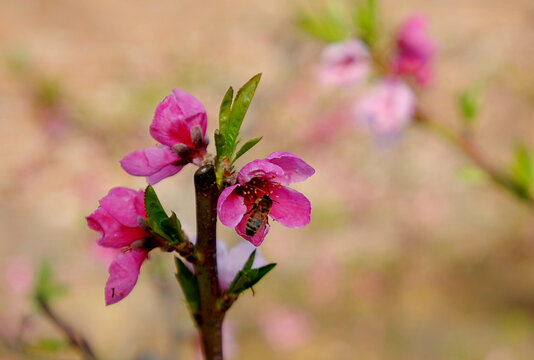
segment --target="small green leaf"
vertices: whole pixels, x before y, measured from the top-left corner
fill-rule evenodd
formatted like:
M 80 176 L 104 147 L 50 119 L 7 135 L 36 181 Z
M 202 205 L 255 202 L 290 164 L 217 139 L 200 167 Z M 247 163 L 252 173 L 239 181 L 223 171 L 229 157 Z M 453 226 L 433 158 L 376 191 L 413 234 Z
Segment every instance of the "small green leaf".
M 47 338 L 40 338 L 37 344 L 30 347 L 34 350 L 52 352 L 56 352 L 61 350 L 67 347 L 68 345 L 67 341 L 57 339 Z
M 219 129 L 216 129 L 214 135 L 215 143 L 216 147 L 217 157 L 220 159 L 225 156 L 225 140 Z
M 512 165 L 512 172 L 514 179 L 521 188 L 524 195 L 528 195 L 532 192 L 533 182 L 533 160 L 531 155 L 528 150 L 523 144 L 517 146 L 514 161 Z
M 163 219 L 168 217 L 159 200 L 152 186 L 148 185 L 145 190 L 145 195 L 144 199 L 147 217 L 155 221 L 157 220 L 158 223 Z
M 231 110 L 232 106 L 233 96 L 234 92 L 232 87 L 229 87 L 223 98 L 220 108 L 219 115 L 219 129 L 220 133 L 224 137 L 226 133 Z
M 483 183 L 484 181 L 488 179 L 488 175 L 477 167 L 472 165 L 465 165 L 458 169 L 458 175 L 461 179 L 467 183 L 471 184 L 476 185 Z
M 237 152 L 232 162 L 233 163 L 239 158 L 243 155 L 249 150 L 257 144 L 262 138 L 263 137 L 260 137 L 256 138 L 249 140 L 244 144 L 241 147 Z
M 172 212 L 172 215 L 168 218 L 162 220 L 161 225 L 161 229 L 168 238 L 170 238 L 170 244 L 179 244 L 188 240 L 183 231 L 179 220 L 174 212 Z
M 162 225 L 168 217 L 159 200 L 152 186 L 148 185 L 145 190 L 145 198 L 144 198 L 147 217 L 145 221 L 146 225 L 149 227 L 151 232 L 155 235 L 170 242 L 174 241 L 173 240 L 172 236 L 168 234 L 164 231 L 172 228 L 168 225 Z
M 232 282 L 229 287 L 229 292 L 236 294 L 238 294 L 250 288 L 260 281 L 264 276 L 276 266 L 276 264 L 272 263 L 256 269 L 251 268 L 254 260 L 255 254 L 255 250 L 250 256 L 243 268 L 236 276 Z
M 351 30 L 345 15 L 346 11 L 339 4 L 329 3 L 328 6 L 320 11 L 316 11 L 304 12 L 300 14 L 297 20 L 298 25 L 302 31 L 307 33 L 312 36 L 327 42 L 336 42 L 344 40 L 350 37 Z
M 257 252 L 256 248 L 249 256 L 249 257 L 244 265 L 243 269 L 242 270 L 246 271 L 251 269 L 256 255 L 256 250 Z
M 177 270 L 176 278 L 181 286 L 185 298 L 191 311 L 193 314 L 198 312 L 200 308 L 200 296 L 199 287 L 197 279 L 191 270 L 184 264 L 180 258 L 175 257 L 175 262 Z
M 482 92 L 480 87 L 475 87 L 462 92 L 458 97 L 458 105 L 463 121 L 466 126 L 473 126 L 479 114 L 481 106 Z
M 259 82 L 261 78 L 261 74 L 258 74 L 253 77 L 242 87 L 238 91 L 231 109 L 226 130 L 224 133 L 225 146 L 224 144 L 225 151 L 224 152 L 229 159 L 234 154 L 240 129 L 246 113 L 252 100 Z
M 36 279 L 35 287 L 34 292 L 36 298 L 42 301 L 47 303 L 54 298 L 62 295 L 66 292 L 67 288 L 62 284 L 58 283 L 54 277 L 52 267 L 49 261 L 43 260 L 40 265 Z
M 356 28 L 357 28 L 358 36 L 370 46 L 371 46 L 376 42 L 377 38 L 378 22 L 377 7 L 376 0 L 367 0 L 366 3 L 356 7 L 354 15 L 354 19 Z

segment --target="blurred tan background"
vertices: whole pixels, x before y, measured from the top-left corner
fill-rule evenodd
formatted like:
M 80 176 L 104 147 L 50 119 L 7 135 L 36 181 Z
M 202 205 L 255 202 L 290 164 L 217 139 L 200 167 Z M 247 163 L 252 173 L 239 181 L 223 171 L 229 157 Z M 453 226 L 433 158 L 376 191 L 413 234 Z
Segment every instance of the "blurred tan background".
M 24 318 L 24 340 L 61 336 L 34 311 L 27 293 L 32 271 L 43 257 L 51 260 L 60 279 L 70 290 L 53 305 L 61 315 L 85 333 L 102 359 L 195 359 L 194 330 L 173 275 L 172 255 L 155 251 L 144 267 L 135 290 L 121 303 L 105 308 L 103 291 L 108 269 L 93 247 L 97 234 L 87 228 L 84 218 L 97 207 L 97 202 L 113 186 L 145 187 L 144 179 L 128 176 L 117 162 L 128 152 L 154 144 L 147 131 L 156 105 L 175 87 L 191 92 L 205 104 L 210 119 L 208 135 L 216 128 L 219 103 L 228 85 L 238 87 L 256 73 L 264 73 L 244 126 L 244 138 L 263 136 L 263 141 L 238 164 L 279 150 L 297 152 L 318 171 L 315 176 L 294 187 L 307 195 L 313 203 L 312 224 L 296 231 L 274 224 L 261 250 L 266 259 L 279 264 L 256 288 L 256 296 L 244 295 L 229 313 L 232 359 L 466 359 L 505 360 L 534 358 L 534 224 L 532 211 L 483 180 L 468 175 L 466 159 L 421 129 L 411 128 L 398 143 L 378 149 L 362 130 L 336 131 L 336 119 L 345 115 L 342 110 L 356 95 L 320 88 L 315 75 L 322 44 L 299 33 L 295 25 L 295 13 L 320 1 L 243 1 L 5 0 L 0 3 L 0 269 L 0 331 L 6 339 L 15 337 Z M 381 7 L 386 33 L 393 32 L 406 16 L 417 11 L 428 16 L 430 30 L 439 46 L 435 83 L 422 96 L 422 104 L 436 119 L 454 126 L 459 122 L 455 101 L 458 92 L 474 84 L 484 84 L 484 106 L 476 133 L 483 149 L 496 164 L 508 163 L 517 140 L 534 147 L 534 3 L 530 0 L 383 1 Z M 194 220 L 192 176 L 195 167 L 188 166 L 178 175 L 155 186 L 163 203 L 193 229 Z M 239 240 L 233 230 L 220 225 L 219 236 L 232 244 Z M 0 359 L 25 359 L 0 345 Z M 66 349 L 47 358 L 78 359 L 78 355 Z

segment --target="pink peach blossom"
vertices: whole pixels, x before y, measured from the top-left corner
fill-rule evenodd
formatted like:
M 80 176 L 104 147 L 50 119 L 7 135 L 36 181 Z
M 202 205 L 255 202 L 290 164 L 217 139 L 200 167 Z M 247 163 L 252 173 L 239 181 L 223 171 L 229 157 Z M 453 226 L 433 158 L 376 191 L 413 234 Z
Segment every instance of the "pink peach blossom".
M 256 213 L 259 201 L 265 200 L 273 205 L 268 213 L 273 219 L 288 227 L 297 228 L 307 225 L 310 221 L 311 205 L 308 199 L 303 194 L 285 186 L 295 182 L 302 181 L 314 174 L 315 170 L 295 154 L 287 152 L 276 152 L 263 159 L 255 160 L 244 166 L 237 176 L 237 184 L 225 188 L 219 197 L 217 209 L 221 221 L 224 225 L 235 228 L 237 233 L 255 246 L 260 246 L 269 230 L 269 226 L 266 215 L 262 220 L 254 233 L 246 229 L 248 219 Z
M 342 85 L 346 84 L 357 83 L 363 80 L 369 75 L 371 68 L 371 57 L 366 45 L 361 41 L 357 39 L 351 39 L 346 41 L 329 44 L 323 51 L 321 57 L 321 66 L 319 72 L 319 78 L 322 83 L 330 85 Z
M 411 121 L 414 114 L 415 106 L 415 96 L 409 86 L 399 79 L 386 79 L 377 84 L 363 97 L 357 102 L 353 110 L 356 122 L 360 124 L 366 124 L 374 134 L 379 141 L 386 141 L 396 137 L 407 124 Z
M 121 300 L 131 292 L 137 281 L 142 263 L 147 259 L 150 247 L 145 246 L 145 240 L 152 236 L 141 227 L 139 219 L 146 219 L 146 212 L 144 204 L 144 190 L 137 191 L 128 188 L 118 187 L 110 190 L 107 196 L 101 199 L 99 208 L 86 218 L 90 228 L 99 232 L 101 236 L 97 242 L 100 246 L 122 250 L 115 258 L 109 267 L 110 275 L 105 288 L 105 297 L 107 306 Z
M 414 77 L 419 84 L 426 84 L 430 82 L 433 75 L 432 62 L 435 55 L 435 46 L 427 31 L 427 21 L 425 17 L 421 15 L 414 15 L 408 19 L 400 29 L 397 39 L 398 52 L 393 63 L 393 68 L 397 74 L 409 75 Z
M 200 166 L 206 153 L 207 141 L 205 136 L 207 124 L 207 115 L 203 106 L 193 95 L 181 90 L 173 89 L 172 93 L 165 98 L 156 109 L 153 121 L 150 127 L 150 132 L 153 138 L 163 144 L 134 151 L 121 160 L 121 165 L 125 171 L 134 176 L 145 176 L 149 184 L 154 184 L 179 172 L 187 163 L 193 163 Z

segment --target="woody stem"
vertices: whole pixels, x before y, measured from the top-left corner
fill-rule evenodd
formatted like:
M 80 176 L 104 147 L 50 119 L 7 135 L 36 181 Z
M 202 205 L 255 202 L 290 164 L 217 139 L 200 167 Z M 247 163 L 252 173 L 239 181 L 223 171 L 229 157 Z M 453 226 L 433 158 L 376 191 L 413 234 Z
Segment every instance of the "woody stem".
M 210 164 L 199 167 L 194 176 L 196 200 L 197 234 L 196 251 L 197 261 L 194 265 L 195 271 L 199 286 L 200 302 L 199 314 L 195 318 L 196 324 L 200 334 L 203 353 L 206 360 L 223 360 L 222 343 L 222 333 L 221 329 L 225 312 L 216 305 L 221 293 L 219 285 L 217 269 L 216 244 L 217 204 L 219 194 L 214 167 Z

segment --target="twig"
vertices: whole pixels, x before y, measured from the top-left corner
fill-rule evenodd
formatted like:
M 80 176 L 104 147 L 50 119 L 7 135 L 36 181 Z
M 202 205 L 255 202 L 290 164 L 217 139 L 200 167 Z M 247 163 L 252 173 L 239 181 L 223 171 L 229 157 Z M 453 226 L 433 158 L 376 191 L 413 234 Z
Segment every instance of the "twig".
M 200 333 L 203 351 L 206 360 L 223 360 L 222 343 L 222 334 L 221 330 L 224 313 L 223 309 L 218 309 L 217 304 L 221 291 L 219 284 L 217 270 L 216 243 L 217 203 L 219 192 L 216 181 L 216 175 L 213 165 L 204 165 L 197 170 L 194 176 L 196 199 L 197 237 L 196 247 L 198 261 L 194 265 L 196 275 L 198 280 L 200 297 L 200 312 L 195 319 Z
M 471 137 L 458 134 L 446 126 L 430 119 L 422 110 L 418 108 L 415 114 L 415 121 L 453 145 L 472 161 L 477 167 L 489 176 L 491 180 L 501 188 L 514 195 L 521 200 L 528 206 L 534 208 L 534 198 L 529 194 L 525 194 L 522 187 L 509 175 L 496 167 L 481 153 Z
M 44 313 L 56 326 L 56 327 L 60 329 L 67 338 L 70 344 L 74 347 L 79 350 L 85 360 L 96 360 L 97 358 L 91 348 L 87 340 L 78 332 L 63 320 L 58 317 L 50 307 L 48 303 L 41 297 L 37 295 L 37 302 L 39 306 Z

